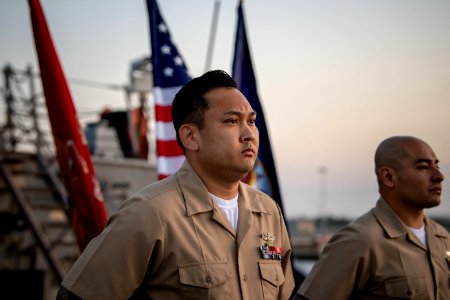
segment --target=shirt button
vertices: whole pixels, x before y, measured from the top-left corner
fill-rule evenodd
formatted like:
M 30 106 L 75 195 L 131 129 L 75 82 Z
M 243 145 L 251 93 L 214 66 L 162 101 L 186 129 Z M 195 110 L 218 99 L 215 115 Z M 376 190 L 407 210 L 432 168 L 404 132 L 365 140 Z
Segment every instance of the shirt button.
M 413 295 L 412 294 L 412 291 L 411 290 L 407 290 L 406 294 L 409 296 Z
M 279 276 L 277 274 L 275 278 L 276 280 L 277 282 L 279 280 Z
M 247 276 L 245 274 L 243 277 L 244 282 L 245 281 L 247 281 Z
M 208 275 L 205 279 L 208 284 L 212 283 L 211 282 L 211 279 Z

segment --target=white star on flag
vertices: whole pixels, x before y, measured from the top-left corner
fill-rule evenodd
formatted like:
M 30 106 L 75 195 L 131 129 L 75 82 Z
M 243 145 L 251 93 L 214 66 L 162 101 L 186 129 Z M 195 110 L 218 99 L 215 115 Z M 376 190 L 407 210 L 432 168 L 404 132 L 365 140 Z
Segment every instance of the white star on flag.
M 163 45 L 161 48 L 161 50 L 162 54 L 166 55 L 170 55 L 171 51 L 171 48 L 167 45 Z
M 165 33 L 167 33 L 168 30 L 166 25 L 164 23 L 160 23 L 158 26 L 159 31 Z
M 168 77 L 172 77 L 174 70 L 172 68 L 168 67 L 165 67 L 163 71 L 165 76 Z
M 181 66 L 183 65 L 183 61 L 181 57 L 180 56 L 176 56 L 175 58 L 174 56 L 174 62 L 176 66 Z

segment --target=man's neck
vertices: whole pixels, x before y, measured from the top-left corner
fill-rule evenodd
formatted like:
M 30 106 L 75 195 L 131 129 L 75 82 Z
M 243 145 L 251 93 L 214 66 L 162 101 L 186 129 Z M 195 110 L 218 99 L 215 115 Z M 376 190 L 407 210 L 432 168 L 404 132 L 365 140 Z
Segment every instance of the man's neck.
M 399 204 L 399 202 L 395 201 L 391 201 L 385 200 L 388 204 L 395 212 L 403 222 L 406 225 L 410 227 L 418 229 L 422 227 L 424 223 L 424 213 L 423 209 L 417 209 L 410 206 L 407 206 Z
M 422 210 L 422 213 L 412 216 L 413 215 L 400 216 L 400 217 L 404 223 L 408 226 L 416 229 L 420 229 L 424 224 L 424 215 Z
M 237 195 L 239 186 L 239 181 L 227 181 L 217 175 L 207 175 L 200 173 L 202 172 L 197 172 L 202 181 L 205 185 L 209 193 L 216 195 L 216 196 L 226 200 L 231 199 Z
M 194 170 L 201 179 L 210 193 L 215 195 L 220 198 L 230 200 L 238 194 L 239 184 L 240 179 L 236 176 L 227 176 L 219 170 L 209 170 L 208 168 L 204 168 L 201 164 L 197 164 L 196 161 L 191 159 L 189 162 Z
M 234 198 L 238 193 L 239 182 L 234 183 L 230 183 L 216 182 L 207 178 L 206 179 L 202 178 L 203 181 L 209 193 L 210 193 L 220 198 L 227 200 Z

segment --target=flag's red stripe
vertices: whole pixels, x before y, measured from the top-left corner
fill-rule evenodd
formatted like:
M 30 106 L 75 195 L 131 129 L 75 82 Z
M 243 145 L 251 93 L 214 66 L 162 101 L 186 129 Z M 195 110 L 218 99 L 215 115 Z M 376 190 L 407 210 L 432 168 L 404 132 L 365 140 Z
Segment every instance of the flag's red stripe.
M 178 145 L 176 140 L 164 141 L 158 140 L 157 143 L 158 156 L 162 156 L 171 157 L 184 155 L 183 151 L 182 150 Z
M 169 122 L 173 121 L 172 120 L 172 117 L 171 112 L 172 106 L 165 106 L 155 105 L 155 111 L 156 121 Z

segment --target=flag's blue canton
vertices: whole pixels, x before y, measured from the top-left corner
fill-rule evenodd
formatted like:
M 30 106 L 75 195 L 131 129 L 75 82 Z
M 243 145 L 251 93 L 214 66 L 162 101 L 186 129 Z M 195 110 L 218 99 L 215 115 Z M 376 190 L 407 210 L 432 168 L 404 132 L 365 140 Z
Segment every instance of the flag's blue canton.
M 256 82 L 251 59 L 246 33 L 242 5 L 238 6 L 238 21 L 235 45 L 235 49 L 232 72 L 234 78 L 238 85 L 238 87 L 245 96 L 257 114 L 256 126 L 259 130 L 260 142 L 258 156 L 258 161 L 255 167 L 256 171 L 258 188 L 268 194 L 283 208 L 274 162 L 267 129 L 262 108 L 259 99 L 256 86 Z
M 153 79 L 155 87 L 167 87 L 180 86 L 188 82 L 191 78 L 188 74 L 186 66 L 183 59 L 171 39 L 170 33 L 167 26 L 160 13 L 157 4 L 155 0 L 147 0 L 147 5 L 150 23 L 150 31 L 152 56 L 151 58 L 153 70 Z

